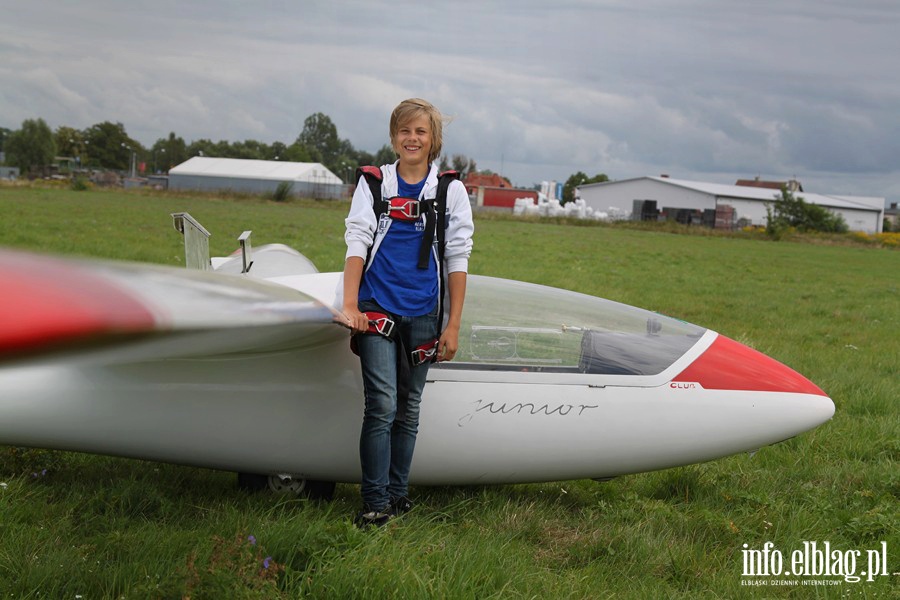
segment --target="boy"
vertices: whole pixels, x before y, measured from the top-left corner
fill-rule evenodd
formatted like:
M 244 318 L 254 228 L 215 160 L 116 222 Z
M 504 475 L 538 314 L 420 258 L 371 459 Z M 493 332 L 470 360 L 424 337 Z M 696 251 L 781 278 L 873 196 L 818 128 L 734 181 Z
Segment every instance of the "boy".
M 449 300 L 443 316 L 438 314 L 444 283 L 440 281 L 437 249 L 430 239 L 424 242 L 431 246 L 425 266 L 419 258 L 429 220 L 436 219 L 433 201 L 439 186 L 435 161 L 441 154 L 443 117 L 435 107 L 422 99 L 407 99 L 394 108 L 390 120 L 390 140 L 398 159 L 394 164 L 381 166 L 383 199 L 401 198 L 397 205 L 378 219 L 373 209 L 373 196 L 365 179 L 360 177 L 347 219 L 345 239 L 348 247 L 344 269 L 342 318 L 354 334 L 362 368 L 365 397 L 365 409 L 360 441 L 362 511 L 356 516 L 358 526 L 380 525 L 412 508 L 408 495 L 408 479 L 418 428 L 419 404 L 430 362 L 404 368 L 399 361 L 409 361 L 409 351 L 437 339 L 437 360 L 452 360 L 458 348 L 458 338 L 466 285 L 467 262 L 472 248 L 473 221 L 467 193 L 462 183 L 454 179 L 447 190 L 444 269 Z M 389 316 L 399 334 L 394 340 L 371 332 L 369 311 Z M 397 389 L 409 387 L 405 398 Z

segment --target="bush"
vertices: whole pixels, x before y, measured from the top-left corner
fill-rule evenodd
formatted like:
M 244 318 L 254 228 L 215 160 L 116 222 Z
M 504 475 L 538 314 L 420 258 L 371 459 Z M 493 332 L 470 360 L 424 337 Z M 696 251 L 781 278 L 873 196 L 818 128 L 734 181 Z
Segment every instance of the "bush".
M 293 182 L 284 181 L 279 183 L 276 189 L 272 195 L 272 200 L 276 202 L 284 202 L 290 198 L 293 185 Z
M 776 196 L 775 203 L 766 205 L 767 219 L 766 233 L 776 238 L 780 238 L 787 231 L 791 229 L 802 232 L 813 232 L 844 233 L 848 231 L 847 225 L 843 218 L 823 207 L 805 202 L 802 197 L 795 197 L 789 189 L 783 187 L 780 197 Z
M 73 178 L 71 182 L 70 187 L 73 191 L 85 191 L 89 189 L 89 184 L 88 180 L 84 177 L 79 175 Z

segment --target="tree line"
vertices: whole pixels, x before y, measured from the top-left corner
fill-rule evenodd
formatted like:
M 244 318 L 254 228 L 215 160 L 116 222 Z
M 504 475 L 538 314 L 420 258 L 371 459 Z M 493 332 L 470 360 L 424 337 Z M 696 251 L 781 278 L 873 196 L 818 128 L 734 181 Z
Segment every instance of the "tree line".
M 188 143 L 172 131 L 167 137 L 158 139 L 148 148 L 129 136 L 123 123 L 105 121 L 83 129 L 60 125 L 54 132 L 42 118 L 25 120 L 18 131 L 0 127 L 0 151 L 5 152 L 5 164 L 19 168 L 24 175 L 42 176 L 58 157 L 71 158 L 76 169 L 90 169 L 128 171 L 133 168 L 143 174 L 162 173 L 194 156 L 321 163 L 345 182 L 351 183 L 358 166 L 392 163 L 397 157 L 390 145 L 385 143 L 376 153 L 356 149 L 349 140 L 340 138 L 336 127 L 328 115 L 318 112 L 306 118 L 301 132 L 291 145 L 278 141 L 268 144 L 254 139 L 234 142 L 202 138 Z M 478 170 L 475 160 L 461 154 L 441 158 L 440 169 L 456 169 L 464 176 L 469 173 L 491 173 Z

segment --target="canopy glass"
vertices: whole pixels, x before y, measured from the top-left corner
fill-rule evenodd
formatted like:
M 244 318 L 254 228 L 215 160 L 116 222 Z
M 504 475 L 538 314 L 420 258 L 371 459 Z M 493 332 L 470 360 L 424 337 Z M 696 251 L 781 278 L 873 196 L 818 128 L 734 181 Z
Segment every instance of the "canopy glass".
M 454 362 L 436 364 L 437 368 L 564 372 L 628 375 L 654 375 L 662 372 L 694 345 L 706 330 L 692 324 L 639 308 L 579 293 L 528 283 L 472 275 L 468 280 L 465 308 L 460 335 L 460 349 Z

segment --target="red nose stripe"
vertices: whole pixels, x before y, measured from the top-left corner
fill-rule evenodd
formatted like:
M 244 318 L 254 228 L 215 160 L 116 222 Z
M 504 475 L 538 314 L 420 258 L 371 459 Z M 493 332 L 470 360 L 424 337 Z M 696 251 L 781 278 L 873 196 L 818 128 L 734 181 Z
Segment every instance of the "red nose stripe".
M 152 329 L 155 321 L 153 314 L 134 298 L 105 280 L 66 262 L 23 254 L 0 251 L 0 356 L 31 352 L 44 347 L 109 333 L 127 333 Z
M 673 380 L 677 382 L 697 382 L 706 389 L 789 392 L 828 396 L 820 388 L 795 371 L 776 360 L 720 334 L 713 343 L 704 353 Z

